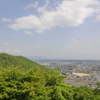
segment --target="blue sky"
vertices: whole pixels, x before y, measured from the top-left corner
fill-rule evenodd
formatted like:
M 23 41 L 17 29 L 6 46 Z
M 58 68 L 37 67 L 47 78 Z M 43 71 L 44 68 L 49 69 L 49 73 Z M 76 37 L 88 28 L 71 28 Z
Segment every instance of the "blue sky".
M 39 56 L 44 58 L 59 59 L 93 59 L 100 60 L 100 0 L 0 0 L 0 53 L 5 52 L 11 54 L 17 55 L 28 56 Z

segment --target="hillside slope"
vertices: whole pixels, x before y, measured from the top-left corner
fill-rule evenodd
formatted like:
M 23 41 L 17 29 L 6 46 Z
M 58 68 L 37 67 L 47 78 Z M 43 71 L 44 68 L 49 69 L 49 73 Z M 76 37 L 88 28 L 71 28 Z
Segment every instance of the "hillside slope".
M 35 62 L 29 59 L 22 56 L 16 56 L 5 53 L 0 53 L 0 67 L 12 67 L 21 66 L 27 68 L 36 67 L 37 66 L 41 66 L 43 68 L 48 69 L 44 66 L 42 66 Z
M 47 68 L 36 63 L 24 57 L 20 56 L 13 56 L 5 53 L 1 53 L 0 56 L 0 100 L 100 100 L 100 84 L 98 81 L 98 88 L 94 89 L 87 86 L 79 86 L 81 87 L 70 86 L 63 81 L 66 76 L 64 76 L 60 75 L 60 72 L 54 69 L 47 71 L 43 70 L 46 69 L 48 69 Z M 6 67 L 7 66 L 9 67 Z

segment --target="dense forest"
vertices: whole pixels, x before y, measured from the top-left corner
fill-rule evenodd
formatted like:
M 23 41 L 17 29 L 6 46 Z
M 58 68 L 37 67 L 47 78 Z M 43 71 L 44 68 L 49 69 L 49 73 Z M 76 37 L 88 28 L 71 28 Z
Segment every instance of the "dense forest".
M 78 87 L 74 86 L 71 86 L 67 84 L 63 81 L 66 76 L 62 76 L 59 71 L 58 71 L 55 69 L 50 70 L 44 66 L 42 66 L 24 57 L 20 56 L 15 56 L 4 53 L 1 53 L 0 56 L 0 100 L 100 100 L 100 84 L 98 81 L 98 88 L 94 89 L 90 87 L 86 86 L 82 86 Z

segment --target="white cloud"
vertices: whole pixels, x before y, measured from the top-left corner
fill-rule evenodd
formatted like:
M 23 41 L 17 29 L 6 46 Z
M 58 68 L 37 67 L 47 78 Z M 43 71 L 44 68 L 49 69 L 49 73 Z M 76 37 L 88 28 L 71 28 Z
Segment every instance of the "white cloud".
M 19 55 L 20 51 L 21 50 L 16 49 L 10 52 L 14 53 L 18 53 Z
M 78 41 L 74 39 L 71 40 L 76 43 L 78 42 Z
M 100 15 L 99 14 L 96 18 L 98 19 L 95 20 L 100 21 Z
M 8 47 L 8 49 L 5 49 L 1 51 L 5 52 L 9 54 L 16 55 L 16 54 L 19 55 L 20 54 L 20 50 L 18 49 L 11 49 L 11 51 Z
M 2 18 L 2 21 L 7 22 L 13 21 L 10 19 L 6 18 Z
M 4 43 L 3 44 L 3 45 L 7 45 L 10 44 L 6 42 Z
M 38 5 L 38 2 L 33 2 L 35 3 L 32 3 L 26 6 L 25 9 L 34 7 L 35 9 Z
M 25 31 L 26 34 L 33 34 L 29 31 Z
M 10 50 L 5 50 L 5 52 L 8 52 Z
M 12 37 L 15 37 L 15 35 L 12 35 Z
M 49 4 L 49 0 L 46 0 L 46 2 L 44 6 L 43 7 L 39 7 L 38 10 L 39 12 L 43 12 L 47 9 L 46 8 Z
M 15 30 L 24 29 L 35 29 L 35 32 L 40 33 L 41 33 L 45 30 L 47 29 L 51 29 L 53 27 L 58 26 L 62 27 L 73 26 L 77 26 L 83 23 L 84 23 L 84 21 L 87 17 L 92 16 L 93 13 L 97 12 L 98 9 L 99 11 L 98 7 L 100 4 L 98 0 L 64 0 L 60 3 L 57 3 L 57 5 L 54 9 L 53 11 L 51 8 L 51 11 L 46 10 L 47 6 L 48 6 L 49 2 L 50 1 L 46 0 L 46 4 L 42 7 L 37 8 L 38 11 L 41 12 L 41 15 L 39 16 L 32 15 L 26 16 L 19 18 L 15 19 L 15 20 L 14 24 L 9 25 L 9 27 Z
M 73 39 L 72 38 L 72 43 L 68 45 L 66 50 L 68 53 L 68 55 L 66 55 L 74 59 L 81 59 L 79 58 L 84 59 L 100 59 L 98 56 L 99 53 L 100 55 L 100 47 L 98 46 L 100 43 L 100 42 L 97 44 L 96 45 L 93 41 L 93 43 L 85 41 L 80 41 Z

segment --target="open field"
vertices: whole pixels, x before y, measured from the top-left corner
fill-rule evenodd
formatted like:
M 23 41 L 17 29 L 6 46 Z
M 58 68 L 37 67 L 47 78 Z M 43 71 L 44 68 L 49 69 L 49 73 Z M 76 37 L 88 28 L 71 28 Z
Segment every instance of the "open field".
M 79 69 L 74 72 L 78 73 L 82 73 L 91 74 L 94 72 L 91 70 L 86 70 L 88 71 L 80 70 Z
M 96 85 L 97 83 L 97 81 L 92 81 L 84 80 L 80 80 L 67 78 L 64 80 L 67 84 L 73 85 L 71 86 L 75 85 L 73 86 L 81 86 L 85 85 L 85 86 L 89 84 L 91 84 Z
M 73 73 L 74 75 L 81 76 L 91 76 L 91 74 L 79 73 Z

